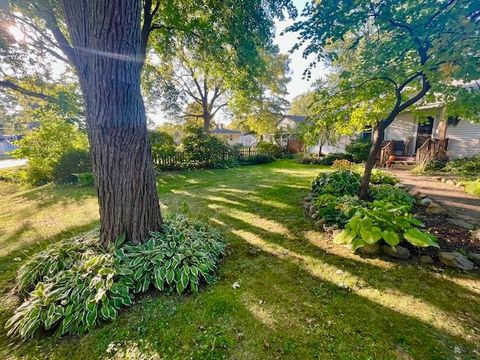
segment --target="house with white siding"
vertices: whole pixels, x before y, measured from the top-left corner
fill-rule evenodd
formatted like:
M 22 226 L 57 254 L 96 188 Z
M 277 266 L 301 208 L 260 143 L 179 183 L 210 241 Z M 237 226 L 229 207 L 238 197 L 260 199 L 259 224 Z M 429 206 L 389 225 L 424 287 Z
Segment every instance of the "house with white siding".
M 480 153 L 480 124 L 476 124 L 466 120 L 451 117 L 444 119 L 442 104 L 432 104 L 419 109 L 415 114 L 408 111 L 399 115 L 385 131 L 384 136 L 384 141 L 393 141 L 394 155 L 403 156 L 412 156 L 416 155 L 421 147 L 428 141 L 439 139 L 447 139 L 446 156 L 452 159 L 456 158 L 469 157 Z M 423 109 L 427 115 L 424 116 L 420 115 Z

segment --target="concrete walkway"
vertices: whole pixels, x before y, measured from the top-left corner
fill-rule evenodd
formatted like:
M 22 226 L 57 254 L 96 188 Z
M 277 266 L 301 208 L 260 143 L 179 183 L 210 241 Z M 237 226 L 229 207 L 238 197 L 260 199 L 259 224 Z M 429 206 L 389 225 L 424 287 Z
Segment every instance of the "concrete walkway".
M 15 167 L 24 165 L 28 162 L 27 161 L 26 159 L 0 159 L 0 169 L 3 169 Z
M 440 204 L 444 207 L 447 212 L 448 216 L 454 219 L 458 219 L 473 224 L 475 227 L 480 228 L 480 198 L 472 196 L 460 190 L 453 185 L 446 184 L 436 180 L 436 177 L 428 176 L 420 176 L 411 174 L 408 170 L 392 170 L 393 173 L 400 178 L 402 183 L 416 189 Z

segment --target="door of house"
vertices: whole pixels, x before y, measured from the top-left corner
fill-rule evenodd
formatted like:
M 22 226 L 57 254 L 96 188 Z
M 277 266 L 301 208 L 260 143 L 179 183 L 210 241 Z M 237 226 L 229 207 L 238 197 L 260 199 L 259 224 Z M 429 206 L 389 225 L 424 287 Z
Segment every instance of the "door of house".
M 431 138 L 433 131 L 434 118 L 430 116 L 425 119 L 423 119 L 418 123 L 417 134 L 416 149 L 417 149 L 423 145 L 427 140 Z

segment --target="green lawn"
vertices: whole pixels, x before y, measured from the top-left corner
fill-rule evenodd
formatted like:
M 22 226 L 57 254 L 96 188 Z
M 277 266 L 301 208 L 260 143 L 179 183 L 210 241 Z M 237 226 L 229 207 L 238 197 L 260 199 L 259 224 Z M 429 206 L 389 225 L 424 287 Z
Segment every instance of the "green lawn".
M 412 264 L 401 264 L 356 256 L 326 240 L 304 215 L 301 204 L 311 181 L 322 168 L 279 160 L 271 164 L 210 171 L 166 173 L 158 178 L 158 187 L 164 212 L 182 212 L 211 222 L 225 234 L 228 242 L 228 254 L 221 265 L 218 282 L 196 295 L 182 296 L 151 292 L 121 314 L 117 321 L 104 324 L 88 335 L 53 340 L 42 334 L 23 344 L 6 337 L 3 327 L 17 301 L 11 292 L 16 270 L 27 253 L 41 249 L 48 243 L 99 225 L 94 189 L 48 186 L 31 190 L 21 190 L 12 185 L 0 184 L 0 359 L 90 359 L 103 358 L 130 359 L 278 359 L 480 359 L 480 278 L 452 271 L 441 271 Z M 232 283 L 240 282 L 240 288 L 232 289 Z

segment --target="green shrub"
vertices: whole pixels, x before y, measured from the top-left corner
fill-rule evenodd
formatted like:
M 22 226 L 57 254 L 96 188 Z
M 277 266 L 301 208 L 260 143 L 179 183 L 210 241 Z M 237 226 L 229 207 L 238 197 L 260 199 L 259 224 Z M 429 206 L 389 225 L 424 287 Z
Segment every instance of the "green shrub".
M 84 149 L 70 149 L 69 151 L 63 154 L 55 165 L 53 171 L 53 177 L 55 181 L 62 183 L 69 183 L 74 182 L 77 178 L 74 174 L 79 173 L 88 172 L 92 170 L 91 160 L 89 151 Z
M 353 159 L 351 155 L 343 153 L 330 153 L 321 158 L 318 163 L 321 165 L 326 165 L 331 166 L 337 160 L 344 160 L 353 161 Z
M 438 172 L 444 169 L 446 164 L 447 164 L 447 161 L 443 160 L 431 160 L 424 166 L 423 171 L 429 173 L 433 173 Z
M 357 139 L 349 142 L 346 146 L 345 150 L 347 154 L 351 156 L 354 162 L 358 163 L 367 161 L 370 150 L 372 144 L 370 140 Z
M 297 154 L 296 155 L 296 161 L 302 164 L 320 164 L 321 159 L 318 155 L 310 153 L 299 153 Z
M 442 171 L 447 173 L 472 176 L 473 175 L 480 175 L 480 155 L 476 155 L 476 156 L 465 158 L 451 160 L 446 163 Z
M 329 173 L 323 172 L 317 176 L 312 183 L 312 192 L 314 195 L 329 194 L 340 195 L 338 196 L 347 195 L 354 196 L 358 192 L 360 184 L 360 175 L 355 172 L 344 170 L 342 171 L 337 171 Z
M 400 206 L 384 201 L 380 201 L 376 200 L 368 204 L 368 207 L 358 207 L 355 215 L 347 223 L 344 230 L 333 239 L 335 243 L 348 245 L 352 251 L 367 245 L 372 245 L 382 240 L 386 243 L 392 246 L 398 245 L 401 241 L 405 240 L 415 246 L 422 247 L 433 246 L 438 247 L 436 238 L 432 235 L 416 228 L 423 224 L 411 214 L 410 215 L 408 206 Z
M 332 166 L 334 170 L 353 170 L 355 165 L 354 163 L 349 161 L 350 160 L 335 160 Z
M 275 159 L 285 158 L 284 157 L 286 151 L 279 145 L 275 143 L 270 142 L 260 141 L 256 146 L 256 147 L 260 153 L 269 155 Z
M 224 168 L 236 166 L 236 162 L 232 158 L 232 149 L 222 140 L 214 136 L 205 134 L 202 128 L 192 129 L 190 133 L 182 139 L 181 148 L 183 152 L 184 168 L 190 169 L 209 168 Z
M 93 186 L 95 182 L 93 173 L 91 172 L 86 172 L 82 173 L 78 173 L 73 175 L 76 177 L 78 185 L 80 186 L 84 186 L 88 187 Z
M 399 179 L 394 175 L 386 171 L 381 170 L 377 169 L 373 169 L 372 172 L 370 182 L 372 184 L 378 185 L 385 184 L 394 185 L 398 183 Z
M 18 183 L 22 181 L 22 170 L 19 168 L 9 168 L 11 169 L 6 169 L 0 170 L 0 181 L 15 183 Z
M 154 159 L 167 155 L 172 155 L 175 153 L 176 145 L 172 136 L 167 133 L 157 130 L 148 132 L 151 148 L 151 154 Z
M 478 180 L 465 180 L 461 181 L 461 183 L 465 188 L 465 192 L 466 192 L 474 196 L 480 197 L 480 179 L 476 179 Z
M 55 167 L 59 162 L 62 156 L 76 149 L 88 149 L 88 144 L 86 135 L 57 112 L 53 110 L 42 111 L 35 114 L 36 120 L 40 122 L 39 128 L 28 131 L 26 135 L 20 140 L 15 143 L 19 147 L 11 154 L 18 158 L 26 158 L 28 161 L 26 168 L 25 180 L 33 185 L 40 185 L 50 181 L 54 180 L 54 171 Z
M 95 325 L 104 320 L 115 319 L 122 307 L 131 305 L 135 293 L 146 292 L 152 285 L 160 290 L 176 291 L 182 293 L 188 291 L 197 292 L 201 282 L 211 283 L 214 279 L 214 273 L 225 246 L 219 233 L 212 228 L 198 221 L 192 221 L 183 216 L 179 215 L 166 220 L 163 226 L 163 232 L 153 233 L 147 242 L 137 245 L 124 243 L 124 237 L 119 237 L 116 242 L 108 251 L 99 246 L 90 236 L 65 240 L 35 255 L 21 267 L 18 277 L 18 287 L 22 289 L 34 288 L 6 324 L 10 335 L 15 335 L 25 338 L 31 337 L 38 329 L 55 330 L 55 335 L 60 336 L 64 334 L 82 334 L 93 329 Z
M 433 160 L 427 163 L 420 171 L 426 173 L 444 173 L 458 175 L 480 175 L 480 155 L 476 155 L 476 156 L 451 160 L 447 161 L 441 160 Z
M 268 163 L 269 163 L 275 160 L 274 159 L 271 155 L 267 154 L 259 154 L 244 158 L 239 158 L 237 162 L 241 165 L 250 165 Z

